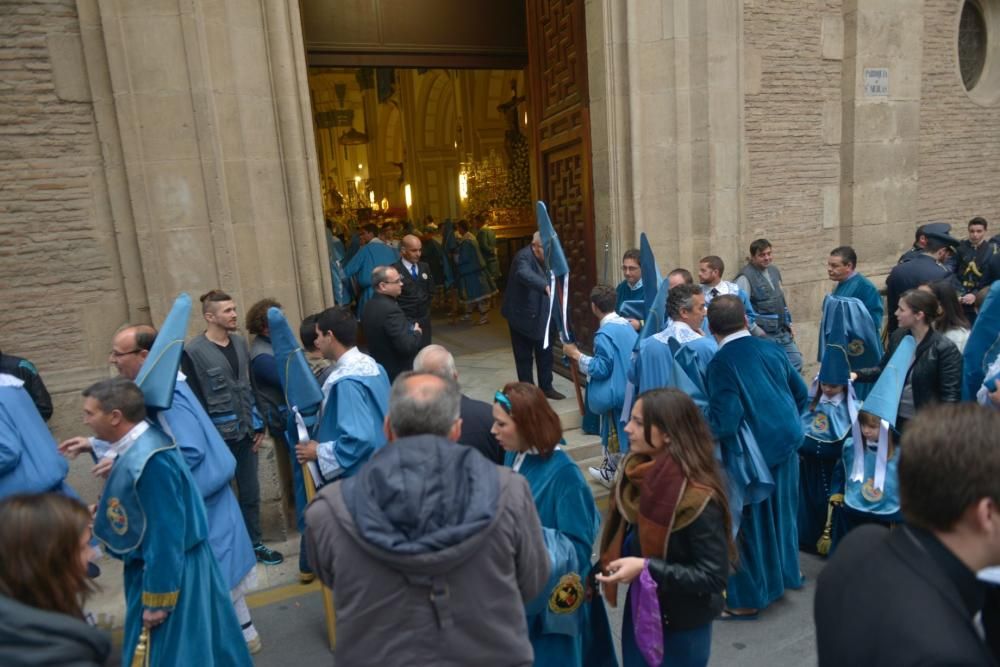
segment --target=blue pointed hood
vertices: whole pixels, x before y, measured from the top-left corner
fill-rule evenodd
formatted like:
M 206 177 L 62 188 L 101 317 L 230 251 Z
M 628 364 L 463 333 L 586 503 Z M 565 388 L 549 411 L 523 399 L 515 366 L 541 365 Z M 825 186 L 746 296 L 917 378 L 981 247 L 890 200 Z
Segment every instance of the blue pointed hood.
M 974 400 L 978 391 L 984 380 L 986 370 L 995 358 L 1000 347 L 1000 295 L 1000 281 L 996 281 L 992 285 L 975 321 L 963 352 L 963 375 L 962 396 L 963 400 Z
M 660 284 L 659 288 L 653 301 L 646 314 L 643 326 L 635 345 L 637 351 L 642 340 L 657 333 L 663 329 L 665 325 L 667 316 L 665 312 L 667 299 L 669 291 L 669 280 L 663 280 Z
M 818 379 L 821 383 L 846 386 L 849 382 L 850 368 L 850 363 L 847 350 L 843 345 L 835 344 L 828 344 L 825 348 Z
M 557 278 L 566 275 L 569 271 L 569 267 L 557 233 L 553 225 L 544 202 L 538 201 L 536 205 L 536 215 L 541 241 L 543 245 L 546 268 L 552 271 Z
M 167 409 L 171 407 L 183 350 L 192 303 L 188 293 L 181 293 L 175 300 L 158 333 L 151 349 L 136 378 L 136 384 L 142 390 L 146 406 L 155 409 Z
M 643 284 L 643 289 L 645 308 L 648 313 L 656 299 L 662 281 L 660 272 L 653 252 L 651 246 L 644 231 L 640 236 L 640 265 Z
M 862 404 L 861 409 L 883 419 L 895 427 L 900 398 L 903 391 L 907 372 L 912 362 L 917 344 L 912 335 L 904 335 L 900 341 L 892 356 L 880 375 L 874 386 Z
M 323 399 L 322 390 L 306 359 L 299 341 L 292 331 L 281 309 L 270 307 L 267 314 L 268 318 L 270 338 L 279 376 L 284 392 L 286 402 L 289 408 L 297 407 L 302 414 L 313 414 L 318 411 Z

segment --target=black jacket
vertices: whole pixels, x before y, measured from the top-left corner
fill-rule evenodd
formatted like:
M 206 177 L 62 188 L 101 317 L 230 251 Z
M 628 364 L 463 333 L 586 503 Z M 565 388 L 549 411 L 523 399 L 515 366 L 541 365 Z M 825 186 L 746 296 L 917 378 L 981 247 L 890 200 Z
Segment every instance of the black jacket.
M 402 281 L 402 292 L 397 298 L 397 302 L 403 312 L 409 320 L 418 322 L 422 330 L 420 348 L 425 347 L 431 343 L 431 318 L 430 313 L 431 303 L 434 291 L 434 282 L 428 264 L 424 262 L 417 262 L 418 275 L 416 280 L 400 259 L 392 265 L 399 273 Z
M 411 369 L 414 357 L 420 348 L 420 336 L 414 332 L 412 322 L 408 320 L 393 297 L 377 293 L 365 305 L 361 323 L 367 340 L 370 355 L 384 367 L 391 382 L 399 373 Z
M 462 420 L 461 434 L 458 440 L 459 444 L 470 446 L 478 451 L 491 462 L 502 465 L 504 460 L 504 453 L 498 442 L 491 432 L 493 422 L 492 407 L 489 403 L 476 400 L 461 394 L 460 416 Z
M 955 345 L 938 332 L 931 330 L 917 347 L 911 373 L 915 411 L 933 402 L 957 402 L 961 400 L 962 356 Z M 877 366 L 858 370 L 858 382 L 874 382 L 879 376 L 904 336 L 909 334 L 909 329 L 898 329 L 890 336 L 888 348 Z
M 723 594 L 729 573 L 728 545 L 722 509 L 715 501 L 711 501 L 694 522 L 669 536 L 666 560 L 649 558 L 649 571 L 657 585 L 663 623 L 673 629 L 691 629 L 711 622 L 723 609 Z
M 550 300 L 545 291 L 549 284 L 545 271 L 534 255 L 530 244 L 516 253 L 508 274 L 508 280 L 503 299 L 501 313 L 508 321 L 510 328 L 528 338 L 543 341 Z
M 54 411 L 51 398 L 35 366 L 27 359 L 7 354 L 0 353 L 0 372 L 15 376 L 24 382 L 24 388 L 31 397 L 43 419 L 48 422 Z
M 936 262 L 934 258 L 924 252 L 921 252 L 893 267 L 886 280 L 887 298 L 888 331 L 892 334 L 898 327 L 898 323 L 895 313 L 901 295 L 908 290 L 917 288 L 924 283 L 943 280 L 952 276 L 952 272 L 946 267 Z
M 944 547 L 927 542 L 936 538 L 904 526 L 889 532 L 879 526 L 867 525 L 855 529 L 845 537 L 818 578 L 814 607 L 819 667 L 850 666 L 970 665 L 987 666 L 996 664 L 973 625 L 974 612 L 961 591 L 975 590 L 974 575 L 955 559 L 949 566 L 946 562 L 953 557 L 940 551 Z

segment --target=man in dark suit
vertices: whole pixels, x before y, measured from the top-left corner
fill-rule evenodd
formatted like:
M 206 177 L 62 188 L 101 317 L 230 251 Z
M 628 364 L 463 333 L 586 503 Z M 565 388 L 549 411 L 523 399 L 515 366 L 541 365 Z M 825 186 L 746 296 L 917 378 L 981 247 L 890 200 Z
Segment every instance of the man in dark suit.
M 402 290 L 396 301 L 409 320 L 417 322 L 422 330 L 420 345 L 421 349 L 431 343 L 431 324 L 430 309 L 434 286 L 429 266 L 420 260 L 422 252 L 422 242 L 416 235 L 407 234 L 401 241 L 401 259 L 392 265 L 399 273 L 402 280 Z
M 1000 431 L 1000 412 L 968 403 L 938 405 L 923 410 L 908 424 L 898 468 L 901 506 L 906 523 L 891 531 L 878 526 L 861 526 L 846 536 L 819 577 L 814 606 L 819 667 L 849 665 L 996 665 L 995 661 L 983 639 L 983 624 L 989 639 L 991 608 L 983 609 L 984 587 L 975 574 L 984 568 L 1000 564 L 1000 449 L 996 445 L 996 433 Z
M 361 322 L 367 341 L 370 355 L 383 366 L 391 382 L 399 373 L 411 369 L 414 357 L 419 349 L 422 330 L 419 324 L 408 320 L 396 300 L 402 289 L 402 280 L 398 271 L 391 266 L 377 266 L 372 273 L 372 283 L 375 293 L 366 305 Z
M 544 258 L 540 234 L 535 232 L 531 245 L 520 250 L 516 253 L 508 273 L 508 283 L 505 290 L 501 312 L 508 322 L 518 379 L 523 382 L 533 383 L 532 364 L 533 357 L 537 370 L 539 387 L 548 398 L 556 400 L 566 397 L 553 388 L 553 356 L 551 343 L 547 348 L 543 347 L 549 309 L 550 292 L 549 281 L 543 266 Z
M 461 430 L 458 443 L 475 449 L 492 462 L 502 465 L 504 458 L 504 452 L 491 431 L 493 421 L 492 406 L 488 403 L 474 399 L 462 392 L 460 406 Z M 420 373 L 429 373 L 451 379 L 458 383 L 459 377 L 453 355 L 443 346 L 432 344 L 422 349 L 417 355 L 413 363 L 414 371 Z

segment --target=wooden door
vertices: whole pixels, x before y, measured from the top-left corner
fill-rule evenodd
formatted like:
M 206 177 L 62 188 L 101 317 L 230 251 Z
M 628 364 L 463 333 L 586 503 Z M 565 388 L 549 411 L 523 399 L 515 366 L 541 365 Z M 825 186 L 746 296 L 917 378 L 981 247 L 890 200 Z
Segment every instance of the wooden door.
M 528 71 L 530 84 L 528 125 L 533 137 L 536 197 L 545 202 L 566 254 L 571 271 L 570 290 L 571 321 L 573 330 L 580 342 L 590 347 L 596 323 L 589 306 L 589 292 L 596 283 L 595 241 L 593 207 L 589 106 L 584 11 L 584 0 L 526 0 L 529 56 Z

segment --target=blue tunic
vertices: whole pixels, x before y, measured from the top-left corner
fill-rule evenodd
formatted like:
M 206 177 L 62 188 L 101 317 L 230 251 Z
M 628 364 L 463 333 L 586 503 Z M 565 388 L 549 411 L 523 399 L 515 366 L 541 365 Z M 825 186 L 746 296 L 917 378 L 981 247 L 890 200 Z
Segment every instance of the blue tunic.
M 350 303 L 350 294 L 348 286 L 348 280 L 343 268 L 346 252 L 343 242 L 327 228 L 326 232 L 334 302 L 338 305 L 344 305 Z
M 10 386 L 0 386 L 0 499 L 19 493 L 39 493 L 57 491 L 76 498 L 76 493 L 64 482 L 68 471 L 68 465 L 64 457 L 59 454 L 56 443 L 28 393 L 18 380 L 8 375 L 0 375 L 0 379 L 11 378 Z
M 253 665 L 229 596 L 208 542 L 205 509 L 196 484 L 175 444 L 155 427 L 151 427 L 115 460 L 95 517 L 94 533 L 114 557 L 123 560 L 126 609 L 122 664 L 130 665 L 142 626 L 143 609 L 170 611 L 165 622 L 151 631 L 149 655 L 151 666 L 222 665 Z
M 799 449 L 800 463 L 800 476 L 798 522 L 798 530 L 800 549 L 816 554 L 816 544 L 825 528 L 830 496 L 835 493 L 842 475 L 841 456 L 845 443 L 850 446 L 852 425 L 847 397 L 839 403 L 821 402 L 803 414 L 802 419 L 805 436 Z
M 641 279 L 634 286 L 630 286 L 626 280 L 622 280 L 616 288 L 616 312 L 623 317 L 645 320 L 645 296 Z
M 620 418 L 625 398 L 628 369 L 631 362 L 632 353 L 638 334 L 625 320 L 615 320 L 601 325 L 594 337 L 594 355 L 581 364 L 581 369 L 588 375 L 587 394 L 587 408 L 601 417 L 601 430 L 602 444 L 607 448 L 612 430 L 616 432 L 621 453 L 628 450 L 628 439 Z
M 485 269 L 485 264 L 475 238 L 468 234 L 463 237 L 458 237 L 456 269 L 458 274 L 459 298 L 464 303 L 475 303 L 487 299 L 496 294 L 496 290 L 488 276 Z
M 859 273 L 855 273 L 852 277 L 837 284 L 832 293 L 837 296 L 857 298 L 862 302 L 872 318 L 876 333 L 880 333 L 884 309 L 881 296 L 877 287 L 869 280 Z
M 256 558 L 231 482 L 235 473 L 235 459 L 185 380 L 178 378 L 171 408 L 158 413 L 157 417 L 164 429 L 176 442 L 204 501 L 208 527 L 208 540 L 228 589 L 234 589 L 254 567 Z
M 590 569 L 592 548 L 598 532 L 600 520 L 593 496 L 576 463 L 563 450 L 557 449 L 548 457 L 526 455 L 518 472 L 525 477 L 530 485 L 543 530 L 551 533 L 546 536 L 547 542 L 555 540 L 575 554 L 575 561 L 569 571 L 551 575 L 550 582 L 557 577 L 559 582 L 572 582 L 576 576 L 582 584 Z M 582 666 L 584 659 L 584 641 L 594 645 L 596 639 L 586 634 L 596 632 L 611 633 L 606 623 L 593 628 L 589 605 L 582 600 L 582 588 L 579 602 L 569 613 L 553 612 L 549 603 L 553 598 L 556 586 L 543 591 L 537 599 L 528 603 L 529 613 L 527 620 L 529 635 L 535 655 L 535 666 Z M 509 452 L 505 456 L 505 465 L 512 468 L 516 455 Z
M 698 339 L 683 344 L 674 356 L 678 364 L 697 387 L 707 396 L 707 373 L 708 365 L 718 350 L 718 344 L 714 337 L 709 334 Z
M 384 421 L 387 413 L 390 387 L 387 375 L 380 365 L 376 375 L 344 375 L 332 378 L 324 388 L 327 395 L 324 402 L 322 415 L 314 437 L 320 444 L 319 465 L 326 482 L 355 474 L 374 452 L 385 444 Z
M 708 364 L 709 422 L 721 446 L 724 467 L 729 471 L 743 466 L 736 459 L 744 456 L 744 444 L 740 438 L 740 429 L 745 425 L 756 442 L 774 485 L 772 494 L 763 500 L 744 506 L 740 521 L 739 563 L 727 586 L 727 605 L 731 608 L 763 608 L 781 596 L 786 588 L 799 588 L 801 584 L 798 556 L 797 514 L 799 469 L 796 451 L 804 438 L 799 414 L 807 406 L 808 390 L 781 347 L 771 341 L 747 336 L 726 342 Z
M 355 279 L 361 291 L 357 303 L 357 316 L 360 320 L 363 313 L 364 306 L 374 293 L 374 289 L 371 283 L 371 273 L 377 266 L 388 266 L 399 260 L 399 255 L 396 250 L 378 239 L 374 239 L 358 250 L 343 269 L 347 279 Z

